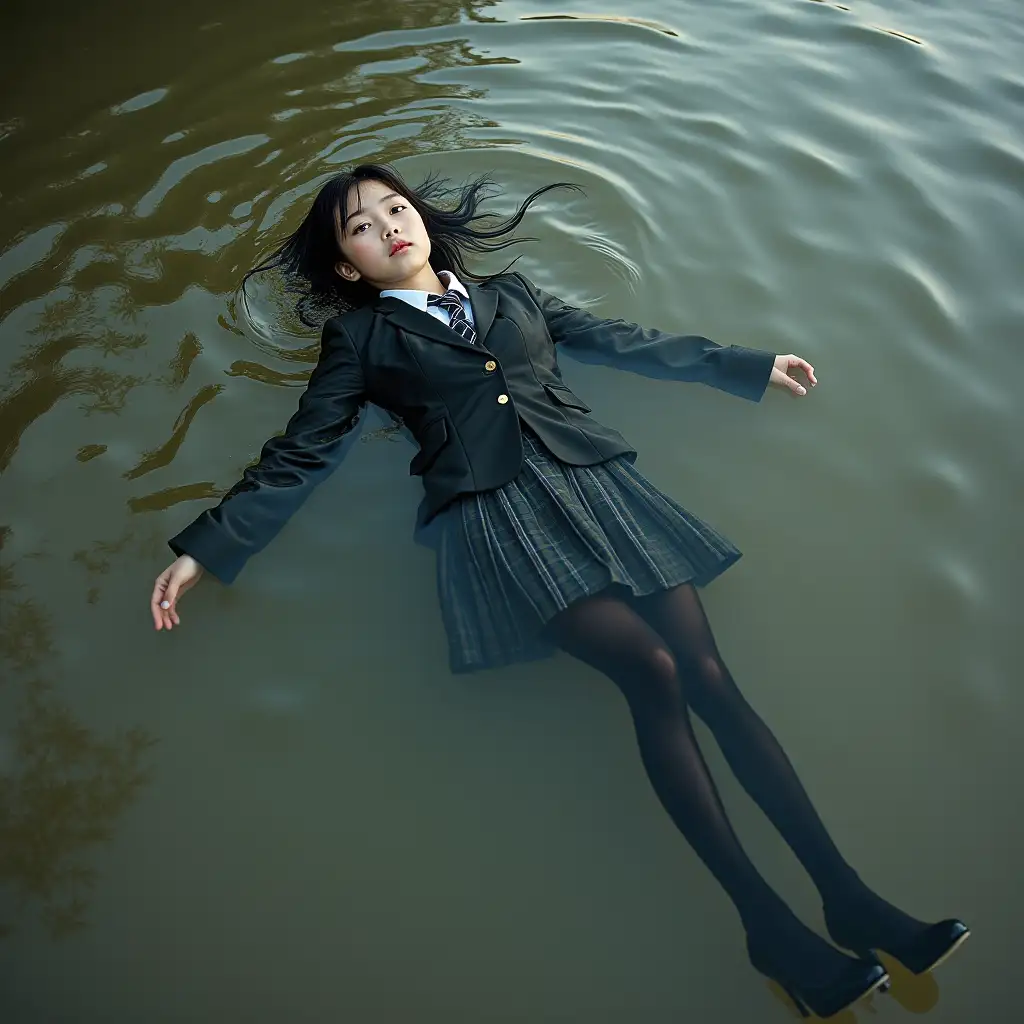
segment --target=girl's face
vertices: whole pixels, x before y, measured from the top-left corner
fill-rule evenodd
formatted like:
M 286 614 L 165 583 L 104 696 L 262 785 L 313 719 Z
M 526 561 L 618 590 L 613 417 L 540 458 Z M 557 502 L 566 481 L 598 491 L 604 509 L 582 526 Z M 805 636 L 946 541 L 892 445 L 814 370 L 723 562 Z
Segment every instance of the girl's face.
M 362 181 L 350 189 L 347 200 L 348 216 L 345 224 L 341 224 L 340 210 L 337 215 L 336 234 L 342 258 L 335 266 L 336 272 L 347 281 L 354 282 L 362 279 L 379 290 L 399 287 L 420 275 L 429 262 L 431 246 L 422 218 L 405 198 L 380 181 Z

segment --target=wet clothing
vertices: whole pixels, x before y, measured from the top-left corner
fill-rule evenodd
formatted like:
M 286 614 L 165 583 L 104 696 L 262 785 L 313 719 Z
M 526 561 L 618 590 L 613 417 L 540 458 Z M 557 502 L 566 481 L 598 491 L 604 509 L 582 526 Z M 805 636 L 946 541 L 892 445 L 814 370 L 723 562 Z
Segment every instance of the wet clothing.
M 637 454 L 623 436 L 589 416 L 589 407 L 562 382 L 556 351 L 563 346 L 584 361 L 602 362 L 655 377 L 703 383 L 757 402 L 767 386 L 774 360 L 771 353 L 736 346 L 722 347 L 703 337 L 670 334 L 618 320 L 603 320 L 540 290 L 519 273 L 507 273 L 479 285 L 466 285 L 476 336 L 473 343 L 456 333 L 436 314 L 392 295 L 328 321 L 323 330 L 320 359 L 284 433 L 265 443 L 258 465 L 248 468 L 217 506 L 204 512 L 169 543 L 176 553 L 187 553 L 223 582 L 231 582 L 251 556 L 266 546 L 338 462 L 344 436 L 355 426 L 364 403 L 372 402 L 400 416 L 421 448 L 410 464 L 410 472 L 423 477 L 426 521 L 459 499 L 500 489 L 518 478 L 525 464 L 522 423 L 532 430 L 551 457 L 569 466 L 586 467 Z
M 461 672 L 535 659 L 553 653 L 555 645 L 543 628 L 556 614 L 578 600 L 614 585 L 640 597 L 687 582 L 703 587 L 741 557 L 730 542 L 651 484 L 623 455 L 593 466 L 571 466 L 553 457 L 528 427 L 523 427 L 524 465 L 520 475 L 499 489 L 462 497 L 442 512 L 438 557 L 438 592 L 449 645 L 451 670 Z

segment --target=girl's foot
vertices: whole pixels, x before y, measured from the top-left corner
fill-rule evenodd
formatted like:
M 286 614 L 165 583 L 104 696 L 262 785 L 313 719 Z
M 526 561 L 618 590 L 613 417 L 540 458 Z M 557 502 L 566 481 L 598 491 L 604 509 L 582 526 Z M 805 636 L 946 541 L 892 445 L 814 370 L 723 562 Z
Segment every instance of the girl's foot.
M 948 919 L 936 924 L 928 924 L 911 917 L 866 888 L 825 904 L 824 913 L 829 934 L 838 945 L 867 957 L 878 951 L 886 952 L 915 974 L 921 974 L 931 970 L 944 960 L 967 939 L 970 933 L 966 925 L 957 919 Z
M 886 985 L 889 977 L 883 967 L 874 959 L 866 960 L 850 957 L 839 951 L 802 924 L 796 923 L 778 928 L 770 928 L 748 931 L 747 944 L 750 960 L 756 970 L 779 984 L 787 993 L 805 1018 L 811 1012 L 820 1017 L 831 1017 L 868 994 Z

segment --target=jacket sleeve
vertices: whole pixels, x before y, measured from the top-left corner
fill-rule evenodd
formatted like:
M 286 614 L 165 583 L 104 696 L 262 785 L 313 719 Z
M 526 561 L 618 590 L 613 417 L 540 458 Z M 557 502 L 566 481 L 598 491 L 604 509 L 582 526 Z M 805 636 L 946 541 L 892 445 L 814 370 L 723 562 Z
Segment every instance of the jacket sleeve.
M 775 358 L 774 353 L 738 346 L 721 346 L 701 336 L 669 334 L 622 320 L 601 319 L 538 288 L 520 274 L 516 274 L 541 310 L 553 341 L 567 346 L 580 361 L 605 364 L 655 378 L 703 383 L 734 395 L 758 402 L 766 390 Z
M 204 511 L 196 520 L 168 542 L 176 555 L 187 554 L 224 583 L 232 583 L 250 556 L 265 548 L 321 481 L 328 477 L 340 460 L 342 440 L 356 425 L 366 396 L 361 363 L 350 338 L 342 326 L 332 319 L 324 327 L 319 360 L 283 435 L 272 438 L 263 446 L 258 464 L 249 468 L 216 507 Z

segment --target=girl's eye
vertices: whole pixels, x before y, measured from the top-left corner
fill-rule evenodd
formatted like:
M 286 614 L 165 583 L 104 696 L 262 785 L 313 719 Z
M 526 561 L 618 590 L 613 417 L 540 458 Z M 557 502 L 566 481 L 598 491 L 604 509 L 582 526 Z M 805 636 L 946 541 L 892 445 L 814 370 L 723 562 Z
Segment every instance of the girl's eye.
M 366 228 L 370 226 L 368 222 L 363 222 L 354 228 L 352 232 L 354 234 L 361 233 L 365 227 Z M 396 204 L 390 208 L 390 212 L 393 216 L 396 210 L 403 210 L 407 207 L 401 204 Z

